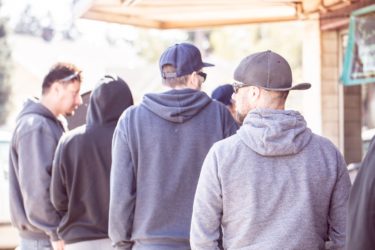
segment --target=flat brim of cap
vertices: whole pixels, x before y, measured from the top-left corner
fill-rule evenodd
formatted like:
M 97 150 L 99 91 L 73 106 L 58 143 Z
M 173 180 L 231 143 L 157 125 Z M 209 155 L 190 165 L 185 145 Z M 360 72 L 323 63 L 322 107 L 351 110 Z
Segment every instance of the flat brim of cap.
M 203 66 L 201 67 L 209 67 L 216 66 L 214 64 L 203 62 L 202 64 Z
M 301 83 L 297 84 L 288 88 L 267 88 L 261 87 L 267 90 L 276 91 L 281 91 L 298 90 L 306 90 L 311 88 L 311 84 L 309 83 Z

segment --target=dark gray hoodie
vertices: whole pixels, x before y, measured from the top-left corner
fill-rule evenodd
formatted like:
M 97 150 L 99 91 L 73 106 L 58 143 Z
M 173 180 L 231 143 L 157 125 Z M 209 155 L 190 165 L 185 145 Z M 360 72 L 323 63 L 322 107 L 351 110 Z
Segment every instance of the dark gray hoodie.
M 107 76 L 101 80 L 101 84 L 93 90 L 90 99 L 87 116 L 87 125 L 75 129 L 65 134 L 61 139 L 57 148 L 53 165 L 51 188 L 51 199 L 54 206 L 63 216 L 58 228 L 59 237 L 67 244 L 83 241 L 108 238 L 109 181 L 111 162 L 111 150 L 112 136 L 118 120 L 122 112 L 134 103 L 129 87 L 124 81 Z
M 122 116 L 116 128 L 113 140 L 109 229 L 109 236 L 119 249 L 153 249 L 189 249 L 189 238 L 190 224 L 194 194 L 204 157 L 213 143 L 231 135 L 237 130 L 237 126 L 231 115 L 225 106 L 211 99 L 203 92 L 190 89 L 174 90 L 159 94 L 147 94 L 139 106 L 128 109 Z
M 225 249 L 325 249 L 325 242 L 331 241 L 331 249 L 343 249 L 345 241 L 346 217 L 346 207 L 351 184 L 343 157 L 333 144 L 326 139 L 314 134 L 307 128 L 304 118 L 296 111 L 256 109 L 248 114 L 243 125 L 236 135 L 215 144 L 208 154 L 203 165 L 195 197 L 191 230 L 191 244 L 193 249 L 218 249 L 219 229 L 221 224 L 223 232 L 223 245 Z
M 14 131 L 11 143 L 9 164 L 10 208 L 12 224 L 18 229 L 21 237 L 32 239 L 48 239 L 57 240 L 56 228 L 60 220 L 60 217 L 51 204 L 49 190 L 53 157 L 59 139 L 64 131 L 62 124 L 47 108 L 35 100 L 30 99 L 26 102 L 24 107 L 17 119 L 16 127 Z

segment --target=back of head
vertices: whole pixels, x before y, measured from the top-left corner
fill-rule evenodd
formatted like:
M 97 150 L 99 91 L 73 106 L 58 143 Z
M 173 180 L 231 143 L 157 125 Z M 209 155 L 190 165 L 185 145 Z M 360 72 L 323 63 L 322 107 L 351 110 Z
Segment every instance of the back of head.
M 163 83 L 169 86 L 173 87 L 173 85 L 182 85 L 186 83 L 183 77 L 189 75 L 194 72 L 200 70 L 204 67 L 215 66 L 212 64 L 203 62 L 199 49 L 195 46 L 191 44 L 187 43 L 179 43 L 181 44 L 176 44 L 166 49 L 161 56 L 159 62 L 160 71 L 163 79 Z
M 63 84 L 66 84 L 70 82 L 75 81 L 81 82 L 82 80 L 81 74 L 81 70 L 74 65 L 69 63 L 67 63 L 59 62 L 51 67 L 51 68 L 47 74 L 44 78 L 42 86 L 42 93 L 43 95 L 47 93 L 51 86 L 54 82 L 59 82 Z
M 230 84 L 225 84 L 217 87 L 212 93 L 211 97 L 216 100 L 222 103 L 227 106 L 232 104 L 232 96 L 234 92 L 233 90 L 233 86 Z
M 104 124 L 106 123 L 117 122 L 123 111 L 130 106 L 133 105 L 133 99 L 131 91 L 129 87 L 125 81 L 119 77 L 114 75 L 106 75 L 101 78 L 92 93 L 90 99 L 87 116 L 87 121 L 88 125 L 95 123 Z

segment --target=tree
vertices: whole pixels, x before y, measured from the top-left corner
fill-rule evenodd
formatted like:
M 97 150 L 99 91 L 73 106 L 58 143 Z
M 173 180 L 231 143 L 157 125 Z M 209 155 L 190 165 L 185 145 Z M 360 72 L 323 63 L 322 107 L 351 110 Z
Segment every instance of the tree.
M 11 57 L 11 53 L 10 48 L 7 42 L 7 19 L 3 17 L 0 17 L 0 125 L 4 124 L 6 120 L 7 116 L 9 112 L 11 90 L 10 79 Z M 2 3 L 0 0 L 0 10 L 2 5 Z

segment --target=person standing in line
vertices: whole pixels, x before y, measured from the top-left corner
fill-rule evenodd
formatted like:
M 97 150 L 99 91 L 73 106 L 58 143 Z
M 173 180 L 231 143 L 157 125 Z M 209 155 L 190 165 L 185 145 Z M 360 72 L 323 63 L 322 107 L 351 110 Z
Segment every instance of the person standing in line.
M 56 229 L 60 220 L 60 216 L 51 204 L 49 189 L 54 152 L 59 140 L 65 129 L 63 116 L 73 115 L 75 110 L 83 102 L 80 95 L 81 77 L 81 72 L 76 66 L 66 63 L 57 63 L 50 70 L 43 80 L 41 101 L 30 99 L 26 102 L 23 109 L 18 117 L 15 129 L 11 140 L 9 166 L 10 204 L 10 209 L 12 224 L 18 229 L 20 237 L 19 250 L 26 250 L 62 249 L 64 244 L 57 236 Z
M 351 191 L 349 199 L 348 214 L 347 234 L 346 249 L 349 250 L 357 249 L 366 250 L 370 250 L 375 249 L 375 171 L 375 136 L 371 142 L 368 150 L 355 179 Z
M 237 116 L 235 104 L 234 100 L 232 98 L 233 93 L 234 95 L 233 86 L 230 84 L 223 84 L 214 89 L 210 97 L 224 104 L 228 109 L 232 115 L 235 120 L 237 120 Z M 238 124 L 240 124 L 238 120 Z
M 86 121 L 86 125 L 77 128 L 67 133 L 61 138 L 56 150 L 52 171 L 51 190 L 51 201 L 55 208 L 62 216 L 58 229 L 58 234 L 65 244 L 65 250 L 89 250 L 93 249 L 100 250 L 113 249 L 108 236 L 109 185 L 111 162 L 111 149 L 112 137 L 118 120 L 123 111 L 133 104 L 133 97 L 127 84 L 120 77 L 107 75 L 99 80 L 99 85 L 94 89 L 90 97 Z
M 234 134 L 238 126 L 225 106 L 213 100 L 200 89 L 207 76 L 201 69 L 214 65 L 202 62 L 200 51 L 194 45 L 187 43 L 181 43 L 170 47 L 161 55 L 159 63 L 163 84 L 171 89 L 165 92 L 145 95 L 140 105 L 132 107 L 125 111 L 118 123 L 113 138 L 110 190 L 109 235 L 116 249 L 138 249 L 167 250 L 190 249 L 189 237 L 193 200 L 196 186 L 204 158 L 213 143 Z
M 304 90 L 310 88 L 311 84 L 303 83 L 292 86 L 292 73 L 288 62 L 280 55 L 271 51 L 264 51 L 247 56 L 240 63 L 234 73 L 235 82 L 233 85 L 237 110 L 243 124 L 235 135 L 213 145 L 204 162 L 196 191 L 193 210 L 191 230 L 191 241 L 192 249 L 218 249 L 219 231 L 223 231 L 223 249 L 326 249 L 343 249 L 345 242 L 346 218 L 346 208 L 351 184 L 345 162 L 340 152 L 329 140 L 315 134 L 307 127 L 305 119 L 299 112 L 285 109 L 285 103 L 290 90 Z

